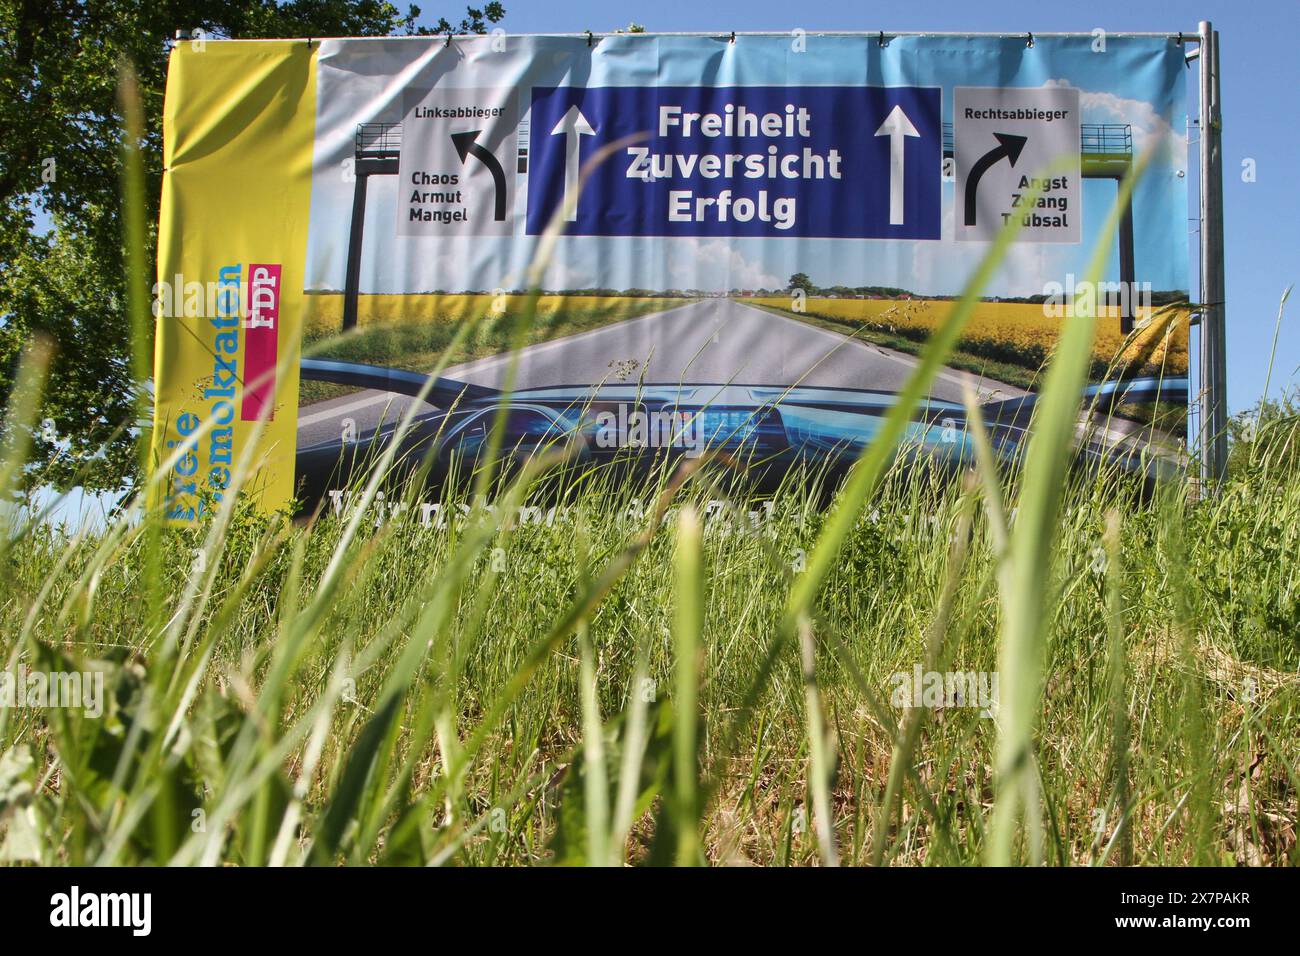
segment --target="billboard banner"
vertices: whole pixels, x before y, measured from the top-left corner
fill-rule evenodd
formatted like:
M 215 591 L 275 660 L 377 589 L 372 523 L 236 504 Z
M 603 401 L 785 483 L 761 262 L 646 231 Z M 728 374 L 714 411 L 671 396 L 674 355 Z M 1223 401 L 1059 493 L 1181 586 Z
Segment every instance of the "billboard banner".
M 400 457 L 442 474 L 482 453 L 497 410 L 505 405 L 503 448 L 516 457 L 559 444 L 581 461 L 653 461 L 723 449 L 777 480 L 797 462 L 838 467 L 861 451 L 997 233 L 1010 221 L 1020 230 L 912 428 L 914 440 L 962 453 L 963 389 L 976 393 L 1003 455 L 1015 455 L 1043 367 L 1080 292 L 1097 301 L 1092 394 L 1110 398 L 1106 448 L 1175 447 L 1186 426 L 1188 255 L 1183 47 L 1169 37 L 1007 37 L 814 35 L 405 38 L 179 43 L 172 55 L 165 110 L 165 167 L 158 268 L 155 448 L 159 462 L 184 447 L 165 483 L 168 514 L 192 522 L 221 501 L 242 454 L 255 469 L 248 489 L 268 508 L 310 507 L 342 492 L 412 403 L 420 402 Z M 1151 159 L 1113 236 L 1106 226 L 1123 177 L 1144 154 Z M 1104 283 L 1087 290 L 1083 273 L 1099 240 L 1113 245 Z M 517 356 L 510 349 L 532 276 L 542 293 Z

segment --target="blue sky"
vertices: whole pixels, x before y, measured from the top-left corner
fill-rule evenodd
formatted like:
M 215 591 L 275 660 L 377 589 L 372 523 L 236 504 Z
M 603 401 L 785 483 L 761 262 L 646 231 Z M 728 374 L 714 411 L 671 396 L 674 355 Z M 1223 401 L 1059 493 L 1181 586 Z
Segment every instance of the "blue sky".
M 1295 0 L 1203 0 L 1186 4 L 1140 0 L 1094 0 L 1087 4 L 1028 4 L 1006 0 L 917 0 L 882 15 L 880 7 L 811 0 L 794 5 L 768 0 L 713 0 L 709 3 L 662 0 L 649 4 L 619 0 L 505 0 L 508 15 L 502 25 L 511 33 L 608 32 L 634 21 L 653 31 L 844 30 L 1012 32 L 1169 31 L 1195 31 L 1199 19 L 1210 19 L 1221 34 L 1222 97 L 1224 110 L 1224 173 L 1228 322 L 1229 403 L 1234 412 L 1250 406 L 1261 396 L 1280 296 L 1286 286 L 1300 279 L 1300 120 L 1277 112 L 1300 88 L 1300 61 L 1294 53 L 1300 34 L 1300 3 Z M 1294 301 L 1283 325 L 1270 393 L 1296 381 L 1300 357 L 1300 301 Z M 1242 162 L 1254 160 L 1255 182 L 1242 181 Z M 429 5 L 430 14 L 451 13 Z

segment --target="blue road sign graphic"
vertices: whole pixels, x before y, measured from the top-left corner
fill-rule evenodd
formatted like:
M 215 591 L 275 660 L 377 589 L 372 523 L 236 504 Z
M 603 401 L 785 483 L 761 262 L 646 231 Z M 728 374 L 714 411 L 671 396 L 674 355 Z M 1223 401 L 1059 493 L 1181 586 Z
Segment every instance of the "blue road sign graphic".
M 529 151 L 527 233 L 540 235 L 557 209 L 564 210 L 568 235 L 924 239 L 940 239 L 942 154 L 941 95 L 937 87 L 560 87 L 532 89 Z M 579 191 L 579 168 L 611 143 L 616 146 Z

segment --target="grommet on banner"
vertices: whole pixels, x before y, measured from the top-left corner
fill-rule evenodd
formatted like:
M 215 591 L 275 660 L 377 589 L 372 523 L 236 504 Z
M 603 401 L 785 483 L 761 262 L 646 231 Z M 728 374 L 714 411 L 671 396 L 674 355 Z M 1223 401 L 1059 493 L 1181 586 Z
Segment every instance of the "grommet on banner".
M 587 33 L 587 46 L 590 48 L 593 44 L 593 35 L 592 31 L 588 30 Z
M 452 42 L 453 35 L 449 32 L 447 36 L 445 46 L 449 48 Z
M 887 42 L 883 31 L 880 31 L 878 38 L 878 47 L 883 48 L 887 46 Z
M 1033 48 L 1035 44 L 1034 36 L 1031 32 L 1027 34 L 1026 48 Z
M 1179 31 L 1176 37 L 1175 41 L 1177 45 L 1181 47 L 1184 42 L 1183 35 L 1182 31 Z
M 736 39 L 736 34 L 733 30 L 730 35 L 729 42 L 734 44 Z

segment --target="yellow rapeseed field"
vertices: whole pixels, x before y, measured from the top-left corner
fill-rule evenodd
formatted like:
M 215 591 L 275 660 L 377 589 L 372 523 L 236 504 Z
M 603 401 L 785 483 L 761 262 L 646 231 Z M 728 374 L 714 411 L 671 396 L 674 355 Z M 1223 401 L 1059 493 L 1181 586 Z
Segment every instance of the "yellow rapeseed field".
M 1064 319 L 1048 316 L 1040 304 L 986 302 L 979 304 L 964 333 L 959 347 L 962 351 L 1036 371 L 1044 364 L 1057 340 Z M 1094 340 L 1093 359 L 1098 363 L 1182 375 L 1188 369 L 1188 337 L 1185 310 L 1138 309 L 1139 330 L 1126 340 L 1119 330 L 1118 308 L 1103 309 Z M 358 324 L 363 327 L 459 321 L 488 314 L 515 314 L 525 297 L 521 295 L 430 294 L 420 295 L 377 295 L 361 295 L 358 305 Z M 806 314 L 851 326 L 864 325 L 869 330 L 921 341 L 941 323 L 955 303 L 945 300 L 842 299 L 811 297 L 806 301 Z M 658 304 L 670 309 L 678 300 L 601 296 L 545 295 L 539 299 L 537 317 L 542 323 L 565 311 L 604 312 L 613 320 L 645 314 Z M 339 293 L 307 294 L 306 327 L 308 335 L 333 332 L 341 328 L 343 297 Z M 749 298 L 748 303 L 789 310 L 789 297 Z
M 986 302 L 978 304 L 958 346 L 965 351 L 1032 369 L 1041 368 L 1057 340 L 1064 319 L 1047 316 L 1041 304 Z M 1163 368 L 1165 374 L 1184 375 L 1188 367 L 1188 340 L 1186 310 L 1139 309 L 1137 318 L 1140 328 L 1128 340 L 1120 333 L 1118 308 L 1103 309 L 1095 336 L 1093 355 L 1095 362 L 1155 370 Z M 864 323 L 868 329 L 912 339 L 922 339 L 942 322 L 955 302 L 943 300 L 840 299 L 812 297 L 806 301 L 806 313 L 839 322 Z M 789 296 L 745 300 L 749 302 L 789 310 Z
M 358 325 L 399 325 L 408 323 L 453 322 L 493 313 L 516 314 L 526 297 L 522 295 L 429 294 L 415 295 L 367 294 L 358 298 Z M 681 303 L 671 299 L 647 299 L 610 296 L 578 296 L 544 295 L 539 299 L 537 317 L 544 320 L 564 310 L 586 311 L 604 309 L 616 316 L 622 311 L 637 315 L 646 313 L 646 303 L 662 302 L 665 309 Z M 313 293 L 306 296 L 305 329 L 309 332 L 336 332 L 341 326 L 343 310 L 343 295 L 335 293 Z

